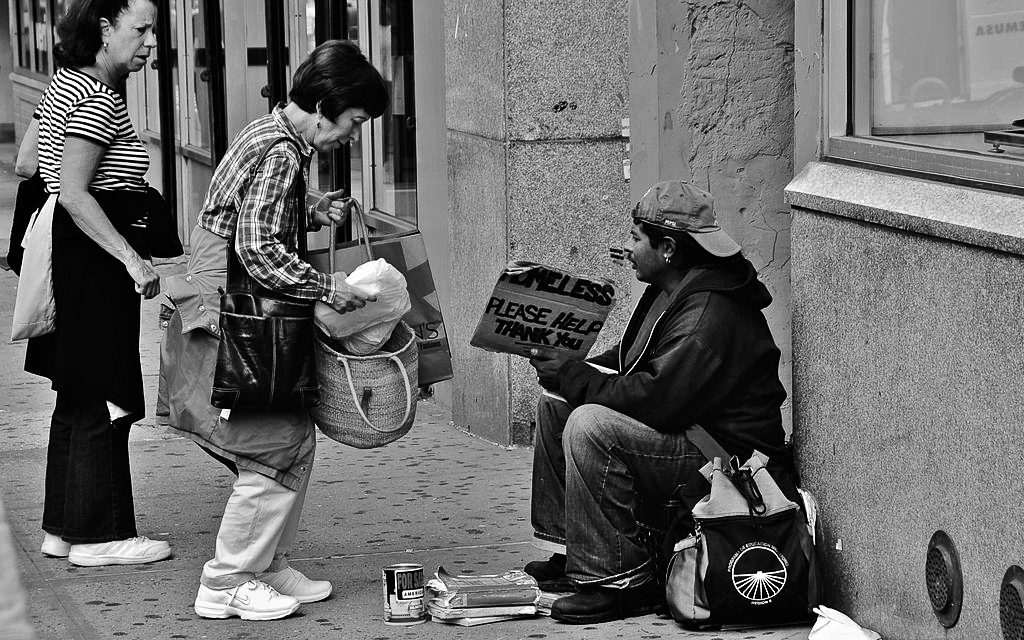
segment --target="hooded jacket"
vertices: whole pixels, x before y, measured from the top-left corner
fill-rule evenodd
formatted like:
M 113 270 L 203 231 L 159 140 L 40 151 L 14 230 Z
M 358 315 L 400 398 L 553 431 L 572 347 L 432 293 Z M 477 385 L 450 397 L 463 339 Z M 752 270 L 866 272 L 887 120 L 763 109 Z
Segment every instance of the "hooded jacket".
M 630 318 L 619 344 L 605 353 L 587 360 L 619 372 L 607 374 L 583 362 L 569 362 L 559 370 L 554 380 L 560 393 L 571 405 L 598 404 L 616 410 L 664 433 L 682 433 L 690 424 L 699 423 L 730 453 L 746 461 L 754 448 L 771 457 L 783 455 L 784 439 L 780 408 L 786 394 L 778 376 L 779 354 L 762 311 L 773 299 L 747 259 L 739 258 L 723 265 L 696 266 L 687 273 L 652 328 L 650 337 L 634 362 L 625 361 L 644 319 L 661 290 L 648 285 Z

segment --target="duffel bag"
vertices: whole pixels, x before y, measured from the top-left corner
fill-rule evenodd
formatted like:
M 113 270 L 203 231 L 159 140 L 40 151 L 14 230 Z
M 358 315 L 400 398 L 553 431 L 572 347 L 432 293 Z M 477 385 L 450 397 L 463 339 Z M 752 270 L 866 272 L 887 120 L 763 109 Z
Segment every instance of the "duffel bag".
M 756 451 L 744 465 L 717 457 L 700 471 L 711 482 L 711 491 L 692 508 L 692 530 L 673 545 L 666 572 L 666 597 L 671 616 L 689 629 L 727 625 L 752 626 L 785 624 L 809 620 L 818 601 L 818 577 L 812 532 L 803 506 L 786 497 L 766 467 L 768 458 Z

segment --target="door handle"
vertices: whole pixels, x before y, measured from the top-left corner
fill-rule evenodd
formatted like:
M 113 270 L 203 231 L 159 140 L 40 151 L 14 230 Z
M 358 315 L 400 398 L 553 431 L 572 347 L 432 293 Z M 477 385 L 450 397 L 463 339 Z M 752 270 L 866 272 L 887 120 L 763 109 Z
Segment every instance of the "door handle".
M 265 98 L 269 98 L 271 96 L 269 84 L 263 86 L 260 91 L 261 96 Z

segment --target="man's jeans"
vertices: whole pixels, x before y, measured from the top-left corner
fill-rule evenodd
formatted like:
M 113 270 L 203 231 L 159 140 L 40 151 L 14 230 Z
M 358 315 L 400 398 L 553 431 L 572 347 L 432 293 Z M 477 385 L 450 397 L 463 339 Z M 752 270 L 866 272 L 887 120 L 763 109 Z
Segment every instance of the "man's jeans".
M 567 576 L 578 584 L 623 588 L 642 584 L 652 578 L 654 566 L 647 548 L 643 543 L 634 508 L 641 502 L 659 505 L 667 500 L 680 484 L 685 484 L 706 462 L 699 450 L 687 440 L 683 432 L 669 434 L 661 433 L 627 416 L 600 405 L 583 405 L 573 410 L 563 401 L 543 395 L 538 405 L 533 472 L 532 521 L 539 548 L 567 554 Z

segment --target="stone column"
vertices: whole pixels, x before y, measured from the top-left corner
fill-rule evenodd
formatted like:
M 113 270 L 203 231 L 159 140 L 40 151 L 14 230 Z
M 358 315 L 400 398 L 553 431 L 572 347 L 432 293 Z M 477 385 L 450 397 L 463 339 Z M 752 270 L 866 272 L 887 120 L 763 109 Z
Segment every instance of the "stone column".
M 615 341 L 630 305 L 628 297 L 632 272 L 607 260 L 609 244 L 621 243 L 628 229 L 629 187 L 623 172 L 623 160 L 629 157 L 622 119 L 628 116 L 628 3 L 617 0 L 516 0 L 467 0 L 445 3 L 446 90 L 452 301 L 446 320 L 450 328 L 455 376 L 451 401 L 454 423 L 498 443 L 528 443 L 538 389 L 526 360 L 470 348 L 469 341 L 498 273 L 509 259 L 531 260 L 615 279 L 626 294 L 594 350 L 603 349 Z

